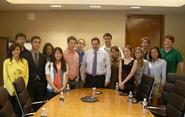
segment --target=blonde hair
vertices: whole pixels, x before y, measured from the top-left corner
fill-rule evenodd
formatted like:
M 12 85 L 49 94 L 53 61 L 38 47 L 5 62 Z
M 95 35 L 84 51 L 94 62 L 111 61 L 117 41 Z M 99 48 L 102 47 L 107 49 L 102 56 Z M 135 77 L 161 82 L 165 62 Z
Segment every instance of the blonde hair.
M 143 56 L 144 53 L 143 52 L 141 48 L 142 47 L 137 47 L 136 49 L 135 47 L 134 54 L 134 59 L 138 61 L 138 66 L 137 67 L 138 69 L 142 67 L 144 63 Z M 135 55 L 135 53 L 138 49 L 142 54 L 140 58 L 136 58 Z
M 131 57 L 133 57 L 133 53 L 132 49 L 130 45 L 126 45 L 123 49 L 123 52 L 125 48 L 129 49 L 131 53 Z
M 142 37 L 141 40 L 141 44 L 145 39 L 150 45 L 150 41 L 149 37 Z
M 114 50 L 118 52 L 119 52 L 119 50 L 118 46 L 112 46 L 111 49 L 111 51 Z

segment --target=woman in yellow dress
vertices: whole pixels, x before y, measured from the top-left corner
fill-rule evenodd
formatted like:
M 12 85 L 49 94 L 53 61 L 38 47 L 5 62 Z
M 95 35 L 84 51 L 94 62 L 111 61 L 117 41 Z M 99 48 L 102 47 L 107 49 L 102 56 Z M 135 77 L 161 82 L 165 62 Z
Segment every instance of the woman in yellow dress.
M 14 111 L 19 114 L 20 114 L 19 109 L 15 95 L 15 91 L 12 83 L 18 78 L 22 76 L 25 82 L 26 87 L 27 86 L 28 80 L 28 74 L 29 70 L 27 60 L 21 57 L 21 48 L 19 44 L 15 43 L 13 43 L 10 47 L 8 51 L 7 57 L 4 61 L 3 66 L 3 76 L 4 86 L 8 91 L 10 95 L 10 99 L 14 107 Z

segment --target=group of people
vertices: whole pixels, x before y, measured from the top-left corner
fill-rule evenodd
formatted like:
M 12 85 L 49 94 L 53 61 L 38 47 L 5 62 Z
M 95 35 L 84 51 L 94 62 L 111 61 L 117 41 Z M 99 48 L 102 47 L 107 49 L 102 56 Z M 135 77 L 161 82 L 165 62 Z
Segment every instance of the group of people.
M 13 105 L 17 105 L 14 88 L 12 84 L 18 77 L 23 77 L 26 85 L 28 89 L 30 95 L 33 101 L 37 101 L 46 99 L 50 99 L 60 92 L 65 90 L 68 83 L 71 89 L 83 87 L 87 87 L 108 88 L 114 89 L 117 81 L 119 83 L 119 87 L 121 92 L 127 93 L 130 91 L 135 91 L 140 83 L 143 74 L 150 75 L 155 78 L 155 84 L 153 92 L 153 97 L 157 99 L 160 97 L 165 83 L 167 73 L 176 73 L 178 66 L 182 75 L 184 71 L 184 66 L 183 59 L 179 51 L 172 47 L 175 40 L 173 36 L 167 35 L 164 39 L 164 47 L 160 49 L 158 47 L 154 47 L 150 48 L 150 41 L 149 37 L 143 37 L 141 40 L 141 45 L 134 49 L 128 45 L 123 48 L 123 51 L 117 46 L 112 45 L 112 35 L 109 33 L 104 33 L 103 38 L 105 45 L 102 47 L 100 47 L 100 39 L 96 37 L 92 38 L 91 41 L 92 49 L 85 51 L 84 50 L 86 43 L 84 39 L 77 40 L 75 36 L 71 36 L 67 38 L 67 49 L 63 51 L 60 47 L 55 47 L 50 43 L 46 43 L 43 48 L 43 52 L 41 53 L 39 52 L 41 44 L 41 38 L 38 36 L 33 36 L 31 39 L 31 43 L 32 47 L 30 51 L 25 48 L 24 44 L 26 41 L 26 35 L 23 33 L 18 33 L 15 38 L 15 42 L 9 48 L 8 52 L 7 57 L 4 62 L 3 72 L 4 86 L 8 91 L 11 97 L 11 101 Z

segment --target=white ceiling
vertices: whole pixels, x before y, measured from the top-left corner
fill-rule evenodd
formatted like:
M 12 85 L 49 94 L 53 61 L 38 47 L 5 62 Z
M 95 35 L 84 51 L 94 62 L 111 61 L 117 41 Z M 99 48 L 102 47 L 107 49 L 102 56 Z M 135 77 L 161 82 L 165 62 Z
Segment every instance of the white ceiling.
M 22 10 L 118 10 L 127 11 L 139 11 L 148 12 L 146 11 L 153 12 L 160 12 L 158 13 L 165 12 L 181 12 L 185 13 L 185 0 L 6 0 L 0 0 L 0 11 Z M 100 9 L 95 9 L 89 8 L 89 5 L 100 5 L 103 7 Z M 61 4 L 62 6 L 62 8 L 51 8 L 50 5 L 52 4 Z M 130 9 L 130 6 L 141 6 L 141 9 Z
M 79 4 L 83 5 L 90 4 L 109 5 L 132 5 L 149 6 L 168 6 L 177 7 L 181 6 L 185 4 L 185 0 L 6 0 L 9 2 L 15 4 Z

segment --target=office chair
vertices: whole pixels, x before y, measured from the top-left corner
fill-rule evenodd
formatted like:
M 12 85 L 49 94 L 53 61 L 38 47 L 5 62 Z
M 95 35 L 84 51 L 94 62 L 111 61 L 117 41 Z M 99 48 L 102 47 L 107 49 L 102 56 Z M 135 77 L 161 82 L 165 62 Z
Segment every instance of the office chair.
M 16 117 L 16 114 L 14 112 L 13 107 L 9 99 L 9 94 L 7 90 L 3 87 L 0 87 L 0 117 Z
M 26 87 L 25 88 L 25 83 L 23 78 L 21 77 L 19 77 L 19 78 L 15 80 L 13 84 L 15 88 L 15 91 L 17 95 L 17 100 L 20 102 L 19 105 L 22 110 L 22 115 L 25 116 L 33 115 L 35 110 L 34 109 L 34 105 L 41 104 L 43 104 L 47 101 L 44 101 L 32 102 L 31 98 Z
M 185 82 L 181 80 L 176 80 L 173 91 L 171 94 L 171 96 L 168 103 L 165 107 L 155 107 L 149 106 L 147 107 L 150 111 L 156 115 L 162 116 L 165 117 L 183 117 L 185 110 L 185 90 L 184 92 L 185 86 Z
M 141 81 L 138 87 L 136 94 L 134 98 L 138 101 L 143 101 L 144 98 L 148 99 L 146 100 L 149 101 L 151 97 L 152 91 L 154 84 L 154 78 L 148 75 L 143 74 L 143 77 L 142 75 Z
M 164 88 L 161 98 L 161 101 L 163 105 L 166 105 L 169 101 L 171 94 L 173 90 L 174 86 L 176 80 L 181 80 L 185 81 L 185 76 L 179 75 L 173 73 L 169 73 L 171 74 L 168 74 L 166 78 L 166 82 Z

